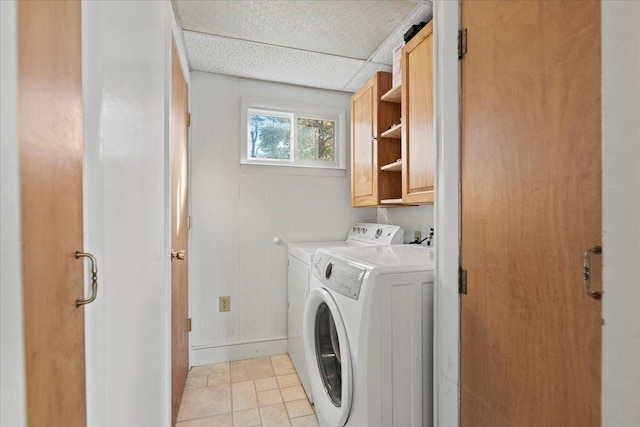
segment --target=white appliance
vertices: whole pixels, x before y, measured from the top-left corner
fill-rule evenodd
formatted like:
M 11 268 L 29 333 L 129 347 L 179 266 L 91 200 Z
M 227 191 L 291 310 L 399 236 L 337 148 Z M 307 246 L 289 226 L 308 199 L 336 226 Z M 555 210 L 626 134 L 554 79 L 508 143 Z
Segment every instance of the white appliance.
M 351 227 L 346 240 L 336 241 L 289 243 L 288 249 L 288 352 L 300 379 L 304 389 L 310 401 L 313 402 L 310 385 L 307 373 L 302 334 L 304 303 L 309 290 L 309 282 L 311 275 L 311 268 L 314 254 L 318 248 L 368 246 L 402 244 L 404 232 L 400 227 L 394 225 L 362 223 L 356 223 Z
M 365 427 L 386 426 L 407 427 L 432 425 L 433 295 L 433 250 L 418 245 L 400 246 L 321 249 L 315 255 L 309 295 L 305 304 L 303 333 L 308 372 L 318 419 L 321 426 L 340 427 Z

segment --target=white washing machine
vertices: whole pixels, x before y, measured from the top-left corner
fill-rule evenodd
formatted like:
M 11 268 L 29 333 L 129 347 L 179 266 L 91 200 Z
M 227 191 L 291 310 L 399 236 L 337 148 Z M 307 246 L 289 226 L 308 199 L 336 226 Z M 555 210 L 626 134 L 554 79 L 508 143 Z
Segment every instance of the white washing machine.
M 309 282 L 311 275 L 311 268 L 314 255 L 317 249 L 336 247 L 356 247 L 380 245 L 391 245 L 402 244 L 404 233 L 400 227 L 394 225 L 362 223 L 358 223 L 353 225 L 349 231 L 347 239 L 343 241 L 289 243 L 288 249 L 288 352 L 300 379 L 304 389 L 310 401 L 313 401 L 306 365 L 302 335 L 304 303 L 309 290 Z
M 341 427 L 363 427 L 386 426 L 407 427 L 432 425 L 433 297 L 433 250 L 417 245 L 402 246 L 319 249 L 315 256 L 309 295 L 305 304 L 303 333 L 308 373 L 320 426 Z

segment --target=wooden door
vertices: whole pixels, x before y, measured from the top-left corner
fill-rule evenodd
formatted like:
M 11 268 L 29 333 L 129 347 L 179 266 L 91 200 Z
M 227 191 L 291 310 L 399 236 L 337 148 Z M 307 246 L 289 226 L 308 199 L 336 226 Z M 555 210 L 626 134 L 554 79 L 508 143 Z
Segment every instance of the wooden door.
M 23 291 L 28 425 L 34 426 L 86 426 L 84 323 L 84 308 L 75 306 L 76 299 L 83 298 L 83 262 L 74 256 L 83 246 L 82 181 L 83 154 L 81 64 L 81 27 L 80 2 L 20 1 L 18 5 L 18 117 L 23 279 Z
M 372 206 L 378 204 L 378 183 L 376 171 L 378 167 L 377 155 L 375 110 L 375 78 L 372 78 L 352 96 L 351 105 L 351 116 L 352 136 L 351 140 L 352 168 L 351 178 L 352 194 L 352 203 L 353 207 Z
M 175 424 L 181 399 L 185 384 L 189 365 L 188 344 L 188 273 L 186 252 L 188 247 L 188 126 L 187 118 L 188 112 L 188 90 L 180 64 L 175 47 L 172 43 L 171 90 L 171 195 L 172 253 L 172 266 L 171 270 L 172 276 L 172 423 Z
M 468 294 L 461 296 L 461 426 L 594 426 L 601 425 L 601 302 L 585 295 L 582 278 L 583 254 L 588 248 L 601 243 L 601 193 L 600 2 L 596 1 L 462 1 L 462 27 L 468 29 L 468 51 L 462 60 L 462 228 L 461 267 L 468 270 Z M 600 257 L 593 257 L 593 285 L 601 289 Z
M 405 45 L 402 51 L 402 69 L 403 77 L 402 104 L 403 130 L 402 147 L 403 169 L 402 190 L 404 204 L 433 203 L 434 199 L 434 152 L 433 103 L 433 20 Z

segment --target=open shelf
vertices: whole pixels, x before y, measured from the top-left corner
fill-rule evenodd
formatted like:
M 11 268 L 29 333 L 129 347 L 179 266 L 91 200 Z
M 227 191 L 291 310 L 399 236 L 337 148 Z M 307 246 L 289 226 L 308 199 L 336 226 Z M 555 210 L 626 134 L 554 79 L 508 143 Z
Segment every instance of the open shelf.
M 402 161 L 403 160 L 399 159 L 397 161 L 383 166 L 379 169 L 382 171 L 388 171 L 401 172 L 402 170 Z
M 381 137 L 386 138 L 401 139 L 402 129 L 402 124 L 399 124 L 393 127 L 394 128 L 389 129 L 381 134 Z
M 380 99 L 383 101 L 397 103 L 401 103 L 401 90 L 402 86 L 401 84 L 397 86 L 389 90 L 389 91 L 382 95 Z
M 401 198 L 397 198 L 399 199 L 389 199 L 381 200 L 380 204 L 381 203 L 383 205 L 403 205 L 403 199 Z

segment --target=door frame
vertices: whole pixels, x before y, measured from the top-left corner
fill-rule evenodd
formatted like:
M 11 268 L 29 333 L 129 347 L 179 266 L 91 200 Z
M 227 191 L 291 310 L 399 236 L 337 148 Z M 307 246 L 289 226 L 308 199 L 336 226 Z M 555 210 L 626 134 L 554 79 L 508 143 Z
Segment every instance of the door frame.
M 17 13 L 17 1 L 0 1 L 0 41 L 2 45 L 0 52 L 0 86 L 2 94 L 0 98 L 0 152 L 0 194 L 0 216 L 2 223 L 0 228 L 0 335 L 2 344 L 0 351 L 1 390 L 0 395 L 0 425 L 26 425 L 26 390 L 23 311 L 22 284 L 22 261 L 20 215 L 20 193 L 18 155 L 17 118 L 17 78 L 18 74 Z
M 434 310 L 435 314 L 434 329 L 434 402 L 433 406 L 434 425 L 459 426 L 460 361 L 459 357 L 460 341 L 460 297 L 458 293 L 458 272 L 460 256 L 460 115 L 460 66 L 457 54 L 460 7 L 459 1 L 433 0 L 434 37 L 434 110 L 435 154 L 436 164 L 435 177 L 434 220 L 438 238 L 435 239 L 435 269 Z

